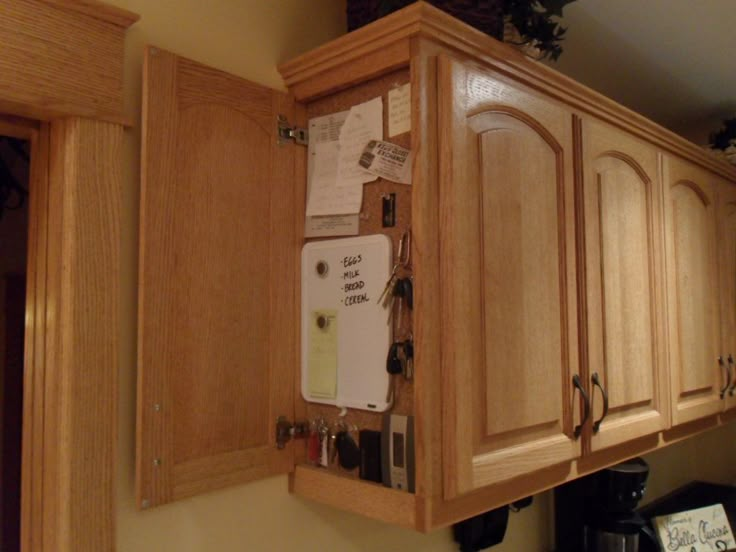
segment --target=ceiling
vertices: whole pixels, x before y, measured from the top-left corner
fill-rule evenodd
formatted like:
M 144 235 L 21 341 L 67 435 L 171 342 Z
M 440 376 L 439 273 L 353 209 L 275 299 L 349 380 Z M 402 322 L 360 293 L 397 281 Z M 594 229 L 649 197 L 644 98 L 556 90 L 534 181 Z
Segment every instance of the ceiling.
M 562 24 L 568 28 L 561 58 L 551 65 L 563 73 L 697 143 L 705 144 L 709 133 L 718 128 L 722 119 L 736 116 L 736 0 L 578 0 L 565 7 Z

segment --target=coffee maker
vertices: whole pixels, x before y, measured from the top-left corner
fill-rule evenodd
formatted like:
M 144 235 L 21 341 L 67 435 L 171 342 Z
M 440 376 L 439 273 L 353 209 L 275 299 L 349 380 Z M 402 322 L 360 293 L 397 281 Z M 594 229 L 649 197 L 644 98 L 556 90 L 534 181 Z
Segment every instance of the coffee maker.
M 640 535 L 653 537 L 645 521 L 635 510 L 639 502 L 644 496 L 649 468 L 642 458 L 635 458 L 597 472 L 594 477 L 594 491 L 590 498 L 586 510 L 583 534 L 583 551 L 588 552 L 638 552 Z
M 642 458 L 633 458 L 580 479 L 555 490 L 555 512 L 557 531 L 557 551 L 562 552 L 638 552 L 640 539 L 657 539 L 646 522 L 635 510 L 645 493 L 649 467 Z

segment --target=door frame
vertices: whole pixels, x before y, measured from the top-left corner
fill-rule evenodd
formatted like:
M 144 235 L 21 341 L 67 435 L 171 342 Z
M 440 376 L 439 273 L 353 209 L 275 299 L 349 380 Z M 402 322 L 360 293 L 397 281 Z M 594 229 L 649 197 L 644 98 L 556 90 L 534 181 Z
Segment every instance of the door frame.
M 119 300 L 121 221 L 122 143 L 125 124 L 122 75 L 125 30 L 138 19 L 138 15 L 91 0 L 4 0 L 0 26 L 6 47 L 0 55 L 0 112 L 5 114 L 0 131 L 32 141 L 26 315 L 21 512 L 21 547 L 24 552 L 112 551 L 115 547 L 118 346 L 120 329 Z

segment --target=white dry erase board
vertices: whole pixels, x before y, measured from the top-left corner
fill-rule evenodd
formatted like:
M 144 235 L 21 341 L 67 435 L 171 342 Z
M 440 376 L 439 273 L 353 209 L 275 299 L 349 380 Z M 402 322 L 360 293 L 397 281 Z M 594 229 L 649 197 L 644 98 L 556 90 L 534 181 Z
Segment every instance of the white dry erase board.
M 386 367 L 386 360 L 391 338 L 391 329 L 388 323 L 388 310 L 377 302 L 390 275 L 392 255 L 390 238 L 384 235 L 365 236 L 307 243 L 302 249 L 301 307 L 302 311 L 301 383 L 302 395 L 306 401 L 374 411 L 384 411 L 391 405 L 387 398 L 390 382 Z

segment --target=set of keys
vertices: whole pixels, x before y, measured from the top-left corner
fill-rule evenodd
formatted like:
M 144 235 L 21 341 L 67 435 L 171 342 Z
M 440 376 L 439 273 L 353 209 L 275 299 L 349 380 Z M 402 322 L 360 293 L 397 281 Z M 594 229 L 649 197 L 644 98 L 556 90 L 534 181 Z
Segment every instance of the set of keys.
M 397 261 L 395 263 L 385 287 L 378 300 L 384 307 L 389 309 L 388 323 L 390 324 L 392 320 L 395 303 L 398 297 L 400 310 L 404 299 L 409 307 L 413 308 L 413 283 L 411 278 L 401 277 L 401 272 L 405 272 L 409 270 L 411 257 L 411 233 L 408 229 L 403 235 L 399 242 Z M 401 313 L 399 313 L 399 321 L 401 321 Z
M 413 279 L 410 274 L 411 246 L 411 232 L 408 228 L 399 241 L 397 258 L 388 281 L 378 301 L 383 304 L 384 308 L 388 308 L 388 324 L 395 320 L 394 331 L 395 340 L 389 348 L 386 364 L 386 369 L 391 378 L 387 394 L 387 402 L 392 402 L 395 396 L 395 379 L 399 374 L 408 380 L 412 380 L 414 371 L 413 364 L 414 350 L 411 332 L 407 338 L 402 340 L 397 338 L 402 334 L 403 314 L 403 306 L 406 305 L 409 310 L 413 310 Z M 397 310 L 395 319 L 393 313 Z M 398 309 L 395 308 L 398 300 Z
M 337 461 L 341 467 L 347 470 L 352 470 L 358 467 L 360 463 L 360 453 L 357 443 L 350 433 L 357 430 L 356 426 L 351 429 L 344 420 L 337 421 L 331 426 L 322 418 L 310 421 L 310 432 L 308 440 L 308 459 L 312 464 L 324 467 L 328 467 Z
M 392 375 L 402 375 L 408 380 L 413 379 L 413 360 L 414 354 L 413 339 L 411 335 L 404 341 L 397 341 L 393 343 L 389 349 L 387 360 L 387 372 Z

